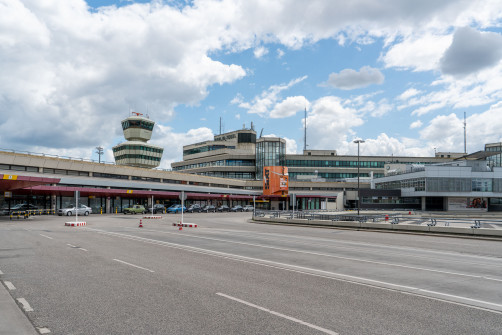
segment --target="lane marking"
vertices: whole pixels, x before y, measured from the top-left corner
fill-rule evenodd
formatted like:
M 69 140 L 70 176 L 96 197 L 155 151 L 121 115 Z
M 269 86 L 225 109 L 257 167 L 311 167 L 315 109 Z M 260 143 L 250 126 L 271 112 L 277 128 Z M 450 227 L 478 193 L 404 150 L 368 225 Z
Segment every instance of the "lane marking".
M 434 254 L 454 256 L 454 257 L 463 256 L 467 258 L 477 258 L 500 262 L 500 258 L 492 256 L 488 256 L 467 254 L 463 252 L 440 251 L 438 250 L 421 248 L 401 246 L 380 244 L 375 243 L 334 240 L 336 243 L 341 244 L 352 245 L 360 247 L 360 246 L 364 246 L 388 249 L 392 249 L 409 251 L 414 252 L 424 252 Z M 208 230 L 215 230 L 233 232 L 242 232 L 253 233 L 258 235 L 286 237 L 291 238 L 295 238 L 295 236 L 291 236 L 286 234 L 270 233 L 263 233 L 251 231 L 238 230 L 216 229 L 201 228 L 199 231 Z M 333 242 L 333 240 L 323 239 L 325 238 L 309 237 L 300 237 L 303 239 L 314 241 Z M 440 242 L 441 245 L 446 244 L 459 245 L 459 243 L 454 243 Z M 475 264 L 479 264 L 484 265 L 484 263 L 472 263 Z M 500 266 L 499 264 L 494 266 Z
M 46 235 L 40 234 L 39 233 L 40 236 L 50 239 L 54 239 L 51 237 Z
M 131 266 L 141 269 L 154 273 L 152 272 L 156 272 L 154 271 L 149 269 L 136 265 L 120 260 L 116 259 L 112 259 L 115 261 Z
M 16 287 L 9 281 L 4 281 L 4 283 L 9 290 L 16 290 Z
M 287 248 L 283 248 L 251 243 L 233 241 L 229 240 L 198 236 L 190 235 L 184 235 L 188 237 L 203 239 L 229 243 L 243 245 L 266 248 L 276 250 L 285 251 L 318 256 L 341 259 L 344 260 L 355 261 L 373 264 L 390 266 L 403 268 L 415 270 L 439 273 L 460 276 L 486 280 L 502 282 L 502 279 L 497 279 L 490 277 L 475 275 L 468 274 L 456 272 L 432 269 L 428 268 L 418 267 L 378 261 L 367 260 L 359 258 L 339 256 L 323 253 L 309 251 L 305 251 Z M 150 231 L 163 233 L 168 234 L 174 234 L 178 236 L 180 234 L 147 229 L 142 231 Z
M 381 245 L 350 242 L 335 240 L 331 240 L 320 238 L 316 238 L 300 237 L 302 240 L 293 236 L 271 233 L 273 234 L 266 233 L 267 236 L 287 237 L 288 239 L 271 238 L 262 236 L 264 233 L 249 234 L 253 231 L 249 231 L 213 229 L 212 230 L 201 228 L 197 232 L 205 231 L 213 234 L 213 230 L 222 231 L 227 235 L 231 233 L 233 236 L 257 238 L 279 242 L 288 242 L 305 245 L 312 245 L 312 241 L 315 241 L 317 247 L 330 247 L 332 248 L 366 252 L 375 252 L 364 248 L 365 247 L 371 247 L 402 250 L 412 252 L 424 252 L 430 254 L 435 254 L 454 257 L 465 256 L 469 258 L 475 257 L 500 263 L 500 264 L 486 263 L 481 263 L 475 260 L 470 261 L 462 260 L 449 259 L 448 262 L 466 264 L 471 264 L 481 266 L 502 267 L 502 263 L 500 262 L 500 258 L 496 257 L 473 255 L 462 253 L 442 252 L 429 249 L 422 249 L 406 247 L 390 246 L 385 246 Z M 413 253 L 409 253 L 405 257 L 430 260 L 430 256 L 425 256 L 417 255 Z M 386 251 L 379 251 L 377 255 L 385 255 L 396 256 L 395 252 L 391 250 Z M 354 246 L 349 246 L 337 245 L 339 244 L 343 244 L 356 245 Z M 130 229 L 130 227 L 122 227 L 126 228 Z M 241 233 L 243 232 L 248 232 L 245 234 Z
M 83 251 L 88 252 L 88 250 L 83 248 L 78 248 L 78 249 Z
M 71 244 L 66 244 L 69 246 L 73 248 L 75 248 L 77 247 Z
M 47 328 L 45 327 L 37 327 L 38 330 L 40 334 L 47 334 L 52 332 Z
M 226 298 L 243 304 L 254 308 L 271 314 L 295 322 L 317 330 L 327 334 L 334 335 L 339 335 L 339 334 L 330 330 L 317 326 L 295 318 L 290 316 L 285 315 L 257 305 L 251 303 L 231 296 L 218 292 L 217 295 L 221 296 Z
M 3 275 L 4 274 L 0 269 L 0 275 Z
M 32 307 L 29 304 L 24 298 L 18 298 L 17 300 L 22 306 L 25 311 L 28 312 L 34 311 Z
M 491 312 L 493 313 L 502 314 L 502 311 L 486 308 L 479 306 L 433 297 L 426 294 L 430 291 L 414 287 L 380 281 L 367 278 L 326 271 L 283 263 L 261 259 L 238 255 L 221 252 L 178 244 L 118 233 L 108 232 L 90 228 L 86 228 L 92 230 L 104 235 L 108 235 L 122 238 L 145 243 L 168 247 L 201 254 L 253 264 L 312 276 L 341 281 L 374 288 L 409 294 L 429 299 L 438 300 L 467 307 Z M 498 306 L 498 304 L 486 301 L 476 300 L 481 303 L 488 305 Z M 457 296 L 461 299 L 468 301 L 473 301 L 474 299 Z

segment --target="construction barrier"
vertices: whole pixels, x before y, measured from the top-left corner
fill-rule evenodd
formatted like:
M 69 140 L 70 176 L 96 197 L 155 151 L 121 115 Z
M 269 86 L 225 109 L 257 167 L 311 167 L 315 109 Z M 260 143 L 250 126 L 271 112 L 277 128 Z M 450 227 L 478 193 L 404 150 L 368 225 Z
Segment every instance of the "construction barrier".
M 173 226 L 181 227 L 185 227 L 196 228 L 199 226 L 197 224 L 187 223 L 173 223 Z
M 66 226 L 76 227 L 77 226 L 85 226 L 86 224 L 86 222 L 66 222 L 65 225 Z

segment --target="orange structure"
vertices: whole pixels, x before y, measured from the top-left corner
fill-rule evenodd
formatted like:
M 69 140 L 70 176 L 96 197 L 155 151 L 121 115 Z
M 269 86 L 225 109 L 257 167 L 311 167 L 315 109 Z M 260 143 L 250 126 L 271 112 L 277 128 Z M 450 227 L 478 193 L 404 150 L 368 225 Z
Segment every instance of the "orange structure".
M 288 196 L 288 168 L 283 166 L 265 166 L 263 172 L 263 195 L 273 195 Z

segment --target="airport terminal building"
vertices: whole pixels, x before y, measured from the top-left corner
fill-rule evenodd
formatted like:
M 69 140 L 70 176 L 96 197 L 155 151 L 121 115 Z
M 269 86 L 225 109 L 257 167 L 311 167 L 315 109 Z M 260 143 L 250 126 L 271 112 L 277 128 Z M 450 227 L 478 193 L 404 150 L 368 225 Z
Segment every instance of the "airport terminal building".
M 162 156 L 161 150 L 146 143 L 154 124 L 137 117 L 131 117 L 121 122 L 125 134 L 135 127 L 140 127 L 143 143 L 131 143 L 131 138 L 113 149 L 117 160 L 114 164 L 40 154 L 0 151 L 0 207 L 27 202 L 42 208 L 57 209 L 73 201 L 75 191 L 80 191 L 82 203 L 93 208 L 94 213 L 121 212 L 123 208 L 139 203 L 148 206 L 153 202 L 167 205 L 180 202 L 179 197 L 183 190 L 187 196 L 187 203 L 222 205 L 249 204 L 256 200 L 257 207 L 280 210 L 292 208 L 294 194 L 296 209 L 332 209 L 357 208 L 358 188 L 361 196 L 361 208 L 406 208 L 446 210 L 454 206 L 439 193 L 434 194 L 443 198 L 439 200 L 415 186 L 414 191 L 405 185 L 418 181 L 432 188 L 433 179 L 423 176 L 398 184 L 404 187 L 395 187 L 397 182 L 394 178 L 404 178 L 408 173 L 392 174 L 398 166 L 402 170 L 420 167 L 423 171 L 412 171 L 417 173 L 445 167 L 444 163 L 461 162 L 455 159 L 465 154 L 438 153 L 433 157 L 377 156 L 362 156 L 338 155 L 336 150 L 304 150 L 302 154 L 286 154 L 286 140 L 275 137 L 258 137 L 253 129 L 243 129 L 218 135 L 212 140 L 183 146 L 183 160 L 172 164 L 173 171 L 161 170 L 136 161 L 127 162 L 124 158 L 131 159 Z M 289 173 L 289 194 L 284 196 L 263 196 L 263 166 L 286 166 Z M 462 197 L 478 196 L 485 199 L 488 209 L 495 210 L 499 196 L 496 175 L 492 180 L 492 193 L 487 196 L 478 194 L 461 194 Z M 465 168 L 480 169 L 467 159 Z M 491 164 L 495 174 L 499 173 L 492 159 Z M 133 135 L 132 142 L 138 142 L 138 135 Z M 471 183 L 479 177 L 470 176 Z

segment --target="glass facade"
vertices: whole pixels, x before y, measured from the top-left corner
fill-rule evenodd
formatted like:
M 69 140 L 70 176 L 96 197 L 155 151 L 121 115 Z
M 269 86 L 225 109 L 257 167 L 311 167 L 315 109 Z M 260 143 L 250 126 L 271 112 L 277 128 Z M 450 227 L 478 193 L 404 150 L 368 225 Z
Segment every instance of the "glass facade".
M 502 153 L 500 153 L 490 157 L 487 157 L 487 161 L 489 162 L 491 166 L 495 166 L 500 167 L 502 166 Z M 486 144 L 485 147 L 485 151 L 494 152 L 502 152 L 502 143 L 494 143 L 492 144 Z
M 139 150 L 149 152 L 158 153 L 162 154 L 163 152 L 163 148 L 159 148 L 142 145 L 138 145 L 127 144 L 123 145 L 117 146 L 113 148 L 113 152 L 116 153 L 123 150 Z
M 215 145 L 207 145 L 209 146 L 204 146 L 186 150 L 182 151 L 184 156 L 189 155 L 205 152 L 217 150 L 228 148 L 229 149 L 235 149 L 235 146 Z
M 357 168 L 357 160 L 353 161 L 317 160 L 289 160 L 289 159 L 285 161 L 287 167 L 350 167 Z M 384 168 L 385 162 L 375 161 L 360 161 L 360 168 Z
M 263 168 L 266 166 L 285 166 L 285 161 L 286 143 L 284 140 L 273 138 L 267 138 L 265 137 L 258 140 L 256 144 L 256 179 L 263 180 Z
M 122 126 L 123 130 L 125 130 L 129 128 L 139 128 L 147 130 L 152 131 L 155 123 L 153 122 L 148 121 L 144 120 L 125 120 L 123 121 L 122 122 Z

